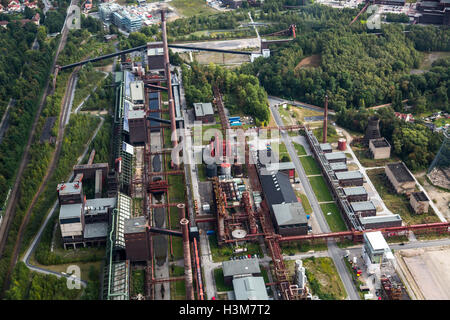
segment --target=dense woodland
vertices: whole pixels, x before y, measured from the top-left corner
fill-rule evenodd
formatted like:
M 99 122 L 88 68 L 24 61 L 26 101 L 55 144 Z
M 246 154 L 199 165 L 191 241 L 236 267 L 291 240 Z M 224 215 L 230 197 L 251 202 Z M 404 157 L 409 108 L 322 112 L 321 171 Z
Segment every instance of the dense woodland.
M 196 63 L 188 65 L 182 65 L 183 82 L 188 106 L 192 106 L 194 102 L 212 102 L 213 98 L 213 93 L 212 88 L 216 85 L 225 96 L 225 102 L 231 113 L 232 114 L 243 113 L 254 117 L 257 125 L 263 124 L 268 122 L 270 114 L 268 107 L 267 95 L 264 89 L 259 85 L 259 81 L 255 76 L 237 72 L 217 65 L 211 64 L 207 66 L 203 66 Z

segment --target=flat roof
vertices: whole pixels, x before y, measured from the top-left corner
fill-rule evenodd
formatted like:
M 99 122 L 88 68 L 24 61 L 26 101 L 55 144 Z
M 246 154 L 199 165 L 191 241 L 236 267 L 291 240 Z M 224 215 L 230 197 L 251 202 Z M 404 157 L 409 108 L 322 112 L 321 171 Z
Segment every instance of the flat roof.
M 141 119 L 145 117 L 145 111 L 143 110 L 133 110 L 128 112 L 128 119 Z
M 393 174 L 395 178 L 398 182 L 410 182 L 415 181 L 411 174 L 409 172 L 406 166 L 403 162 L 399 162 L 395 163 L 389 163 L 386 165 Z
M 382 250 L 389 249 L 389 247 L 386 241 L 381 232 L 382 231 L 376 231 L 374 232 L 368 232 L 364 233 L 364 236 L 369 243 L 372 248 L 377 251 Z
M 422 192 L 413 192 L 412 195 L 417 201 L 429 201 L 429 200 L 425 193 L 421 191 Z
M 124 234 L 139 233 L 144 232 L 146 228 L 147 224 L 147 220 L 145 216 L 139 216 L 141 217 L 129 218 L 131 219 L 126 219 L 125 222 Z
M 371 143 L 373 144 L 375 148 L 381 148 L 390 147 L 390 145 L 386 139 L 384 138 L 380 138 L 378 139 L 371 139 L 370 142 Z
M 338 180 L 359 179 L 364 177 L 360 171 L 347 171 L 345 172 L 336 172 L 335 174 Z
M 81 203 L 78 203 L 74 204 L 68 204 L 62 205 L 60 206 L 59 219 L 78 218 L 82 217 L 81 216 L 82 210 L 82 205 Z
M 244 277 L 242 278 L 233 279 L 234 296 L 236 300 L 269 300 L 265 284 L 263 277 Z
M 87 224 L 85 225 L 83 237 L 86 239 L 94 238 L 105 237 L 107 236 L 108 228 L 108 223 L 106 222 L 98 222 L 100 223 L 95 223 Z
M 320 143 L 320 147 L 322 151 L 328 150 L 332 150 L 332 147 L 330 143 Z
M 251 259 L 235 260 L 223 261 L 222 263 L 223 273 L 224 277 L 231 276 L 249 274 L 256 274 L 261 272 L 258 259 Z
M 214 113 L 213 108 L 211 103 L 194 103 L 194 108 L 195 116 L 198 117 L 208 115 L 213 115 Z
M 131 95 L 131 100 L 134 101 L 144 101 L 144 85 L 143 81 L 133 81 L 130 83 Z
M 86 200 L 85 206 L 84 211 L 85 209 L 85 214 L 96 214 L 107 213 L 108 209 L 108 208 L 112 208 L 116 207 L 116 203 L 117 201 L 116 197 L 112 198 L 98 198 Z
M 324 154 L 327 160 L 345 159 L 347 158 L 344 152 L 340 152 L 341 151 L 337 152 L 327 153 Z
M 351 206 L 354 211 L 365 211 L 376 210 L 376 208 L 372 201 L 362 201 L 360 202 L 353 202 L 352 201 Z
M 367 194 L 367 190 L 362 186 L 359 186 L 355 187 L 343 188 L 343 190 L 346 196 L 357 195 L 363 195 Z
M 273 210 L 275 218 L 277 222 L 278 226 L 282 226 L 298 224 L 307 224 L 307 218 L 302 204 L 298 202 L 294 203 L 279 204 L 273 205 Z
M 64 183 L 58 184 L 57 189 L 58 190 L 60 195 L 80 194 L 82 189 L 82 182 L 70 182 L 68 183 Z
M 269 171 L 284 170 L 295 169 L 293 162 L 282 162 L 278 163 L 270 163 L 266 165 L 266 169 Z
M 330 163 L 330 165 L 333 171 L 340 170 L 344 170 L 348 169 L 348 167 L 346 163 L 344 162 L 338 162 L 334 163 Z
M 391 214 L 387 215 L 375 216 L 364 217 L 360 217 L 359 219 L 362 225 L 363 224 L 376 223 L 391 222 L 396 221 L 400 221 L 402 220 L 400 216 L 401 215 L 395 214 L 393 215 Z

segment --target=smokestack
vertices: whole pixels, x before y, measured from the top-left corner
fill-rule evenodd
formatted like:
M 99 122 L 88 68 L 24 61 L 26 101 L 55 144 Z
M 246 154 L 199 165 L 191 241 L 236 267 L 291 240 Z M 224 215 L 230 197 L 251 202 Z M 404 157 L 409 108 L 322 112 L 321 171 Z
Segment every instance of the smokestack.
M 323 143 L 326 143 L 327 141 L 327 126 L 328 108 L 328 97 L 326 94 L 325 99 L 325 108 L 324 113 L 323 130 Z
M 165 16 L 165 12 L 164 8 L 161 12 L 161 18 L 162 36 L 164 51 L 165 77 L 166 76 L 169 105 L 169 109 L 171 125 L 171 134 L 173 138 L 172 143 L 174 148 L 176 148 L 178 143 L 178 136 L 176 133 L 175 110 L 172 89 L 170 68 L 169 51 L 167 37 L 166 21 Z M 172 159 L 172 164 L 175 169 L 179 166 L 174 163 L 178 163 L 178 152 L 175 156 L 175 159 Z
M 185 276 L 186 296 L 186 300 L 194 300 L 193 281 L 192 270 L 191 259 L 189 239 L 189 232 L 188 227 L 189 221 L 183 217 L 180 222 L 182 230 L 183 242 L 184 260 Z M 184 205 L 183 206 L 184 209 Z

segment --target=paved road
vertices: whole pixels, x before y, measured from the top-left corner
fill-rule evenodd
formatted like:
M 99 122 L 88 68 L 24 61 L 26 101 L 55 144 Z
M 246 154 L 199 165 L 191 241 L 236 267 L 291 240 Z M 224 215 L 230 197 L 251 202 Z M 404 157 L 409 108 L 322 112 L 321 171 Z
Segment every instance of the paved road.
M 194 47 L 209 48 L 229 50 L 235 50 L 249 48 L 260 48 L 260 40 L 257 38 L 249 38 L 247 39 L 226 40 L 216 41 L 205 41 L 201 42 L 183 43 L 183 45 L 189 45 Z M 175 52 L 182 52 L 188 50 L 172 48 L 171 50 Z
M 318 203 L 316 196 L 313 191 L 309 181 L 297 155 L 296 151 L 293 147 L 289 137 L 286 131 L 281 131 L 281 138 L 285 145 L 293 162 L 311 206 L 313 210 L 313 214 L 317 221 L 322 232 L 331 232 L 331 231 L 325 219 L 322 211 Z M 328 243 L 328 255 L 332 258 L 343 283 L 350 300 L 359 300 L 360 298 L 346 267 L 343 260 L 342 254 L 335 241 L 329 238 Z M 276 106 L 280 102 L 269 98 L 270 109 L 278 126 L 284 126 L 283 122 Z
M 288 100 L 278 97 L 273 96 L 269 96 L 269 102 L 272 103 L 287 103 L 296 106 L 311 110 L 320 112 L 324 112 L 324 108 L 295 100 Z M 331 115 L 335 115 L 335 111 L 328 109 L 328 114 Z

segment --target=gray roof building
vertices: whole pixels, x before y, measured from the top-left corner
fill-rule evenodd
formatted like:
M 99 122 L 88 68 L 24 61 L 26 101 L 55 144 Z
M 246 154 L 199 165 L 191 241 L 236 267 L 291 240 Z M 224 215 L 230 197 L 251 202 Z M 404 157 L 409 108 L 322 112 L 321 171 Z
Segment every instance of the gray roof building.
M 143 103 L 144 101 L 144 85 L 143 81 L 132 81 L 130 84 L 131 96 L 131 100 L 135 103 Z
M 194 103 L 194 109 L 195 115 L 196 117 L 200 117 L 214 114 L 213 108 L 211 103 Z
M 124 234 L 138 233 L 145 232 L 147 225 L 147 221 L 144 215 L 139 217 L 132 218 L 125 220 L 125 223 Z
M 349 171 L 345 172 L 337 172 L 335 173 L 336 177 L 338 180 L 355 179 L 363 179 L 363 176 L 361 172 L 359 171 Z
M 295 169 L 293 162 L 282 162 L 278 163 L 270 163 L 266 165 L 266 167 L 267 171 L 286 170 Z
M 57 190 L 59 190 L 59 195 L 62 196 L 67 195 L 80 194 L 82 189 L 82 182 L 71 182 L 67 183 L 63 183 L 59 184 L 58 183 Z
M 288 175 L 284 173 L 279 171 L 273 174 L 263 174 L 266 173 L 272 173 L 267 171 L 261 170 L 260 179 L 262 187 L 264 194 L 269 206 L 276 204 L 298 202 L 297 198 L 291 185 L 291 183 Z
M 332 147 L 330 143 L 321 143 L 320 146 L 321 150 L 325 153 L 328 152 L 332 152 Z
M 133 110 L 128 112 L 128 119 L 141 119 L 145 117 L 145 111 L 143 110 Z
M 352 201 L 351 206 L 354 211 L 365 211 L 376 210 L 376 208 L 372 201 L 362 201 L 360 202 L 353 202 Z
M 87 239 L 105 237 L 107 236 L 108 228 L 108 223 L 106 222 L 100 222 L 98 223 L 94 223 L 86 224 L 84 230 L 84 238 Z
M 344 162 L 337 162 L 335 163 L 330 163 L 331 169 L 334 171 L 344 171 L 348 170 L 348 167 L 346 163 Z
M 234 296 L 236 300 L 269 300 L 266 289 L 265 284 L 263 277 L 245 277 L 241 278 L 233 279 Z
M 330 153 L 326 153 L 324 154 L 327 160 L 330 161 L 336 161 L 341 160 L 346 161 L 347 158 L 344 152 L 332 152 Z
M 242 260 L 236 260 L 224 261 L 222 264 L 224 277 L 230 277 L 251 274 L 259 274 L 261 271 L 259 265 L 258 259 L 244 259 Z
M 367 193 L 366 189 L 362 186 L 356 186 L 358 187 L 353 187 L 343 188 L 343 190 L 346 196 L 363 195 L 367 194 Z
M 59 218 L 62 219 L 76 218 L 80 218 L 82 213 L 82 205 L 81 203 L 77 203 L 75 204 L 69 204 L 61 205 L 60 208 Z
M 90 199 L 86 200 L 85 207 L 85 214 L 103 214 L 107 213 L 108 209 L 108 208 L 112 208 L 116 207 L 116 204 L 117 200 L 114 196 L 114 198 L 100 198 Z
M 302 204 L 298 202 L 294 203 L 279 204 L 273 205 L 273 210 L 275 218 L 277 222 L 278 226 L 292 225 L 297 224 L 307 224 L 307 218 Z

